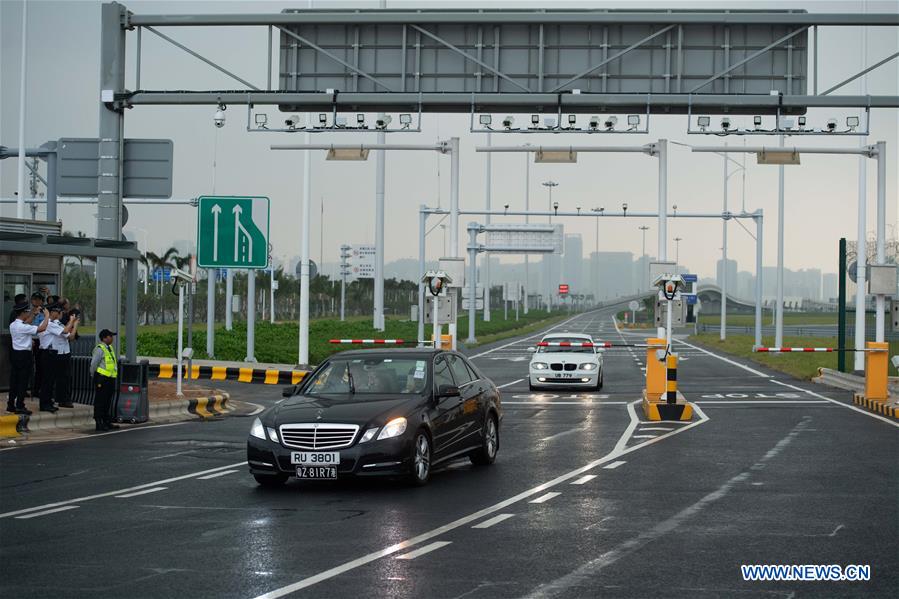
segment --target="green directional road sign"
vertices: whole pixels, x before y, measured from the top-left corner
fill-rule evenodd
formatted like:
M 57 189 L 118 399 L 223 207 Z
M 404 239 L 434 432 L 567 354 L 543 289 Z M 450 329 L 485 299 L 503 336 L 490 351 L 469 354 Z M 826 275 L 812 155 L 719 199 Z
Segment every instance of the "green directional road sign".
M 198 233 L 197 237 L 198 257 L 198 265 L 203 268 L 217 268 L 265 269 L 268 265 L 269 197 L 227 197 L 203 196 L 198 199 Z

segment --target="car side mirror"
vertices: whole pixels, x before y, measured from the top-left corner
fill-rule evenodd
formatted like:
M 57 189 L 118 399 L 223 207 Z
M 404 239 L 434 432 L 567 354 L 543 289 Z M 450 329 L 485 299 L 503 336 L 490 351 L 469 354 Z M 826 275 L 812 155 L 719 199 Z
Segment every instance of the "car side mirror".
M 458 387 L 451 385 L 441 385 L 438 387 L 437 398 L 453 397 L 457 397 L 461 395 Z
M 291 397 L 296 394 L 297 389 L 298 385 L 293 385 L 286 387 L 282 388 L 282 397 Z
M 527 350 L 530 353 L 535 353 L 537 348 L 535 347 L 528 347 Z

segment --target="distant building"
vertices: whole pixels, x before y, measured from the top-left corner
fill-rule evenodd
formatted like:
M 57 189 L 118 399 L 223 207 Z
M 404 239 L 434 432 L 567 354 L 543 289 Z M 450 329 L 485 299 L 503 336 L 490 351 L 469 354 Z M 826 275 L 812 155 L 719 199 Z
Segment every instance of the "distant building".
M 727 285 L 726 285 L 728 293 L 734 294 L 738 294 L 738 280 L 737 276 L 738 270 L 738 266 L 735 260 L 728 259 L 726 271 L 727 279 Z M 724 282 L 724 275 L 723 260 L 719 259 L 716 263 L 716 280 L 719 287 L 725 287 Z
M 636 290 L 634 275 L 634 261 L 632 252 L 593 252 L 591 256 L 591 271 L 593 278 L 591 285 L 600 300 L 633 294 Z
M 839 283 L 838 278 L 838 274 L 834 273 L 826 273 L 822 275 L 822 299 L 826 302 L 837 302 L 839 292 L 838 287 Z
M 568 284 L 572 293 L 583 293 L 587 291 L 583 274 L 583 243 L 581 235 L 577 234 L 570 235 L 565 235 L 564 252 L 562 259 L 562 270 L 560 282 Z

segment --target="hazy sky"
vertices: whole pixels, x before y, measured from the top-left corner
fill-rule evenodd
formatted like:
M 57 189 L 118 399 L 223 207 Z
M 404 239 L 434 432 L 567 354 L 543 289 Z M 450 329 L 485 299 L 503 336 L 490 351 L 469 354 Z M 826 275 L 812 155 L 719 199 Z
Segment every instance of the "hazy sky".
M 174 198 L 188 198 L 200 195 L 268 195 L 272 200 L 272 241 L 276 257 L 298 256 L 302 178 L 302 153 L 270 151 L 270 143 L 301 143 L 301 135 L 246 133 L 246 108 L 232 105 L 225 129 L 212 126 L 213 107 L 138 107 L 126 113 L 126 136 L 172 138 L 175 147 Z M 97 137 L 100 5 L 97 1 L 29 1 L 26 146 L 61 137 Z M 802 166 L 786 167 L 786 267 L 835 270 L 837 238 L 856 238 L 858 159 L 850 157 L 802 155 Z M 531 164 L 531 206 L 546 206 L 546 190 L 539 183 L 550 178 L 560 183 L 553 193 L 562 210 L 603 206 L 611 210 L 627 202 L 630 210 L 654 210 L 657 204 L 657 160 L 643 155 L 581 154 L 577 165 Z M 313 154 L 312 258 L 318 260 L 322 226 L 319 203 L 324 200 L 324 260 L 336 262 L 339 244 L 373 242 L 375 159 L 360 163 L 326 162 L 323 152 Z M 417 207 L 422 204 L 449 206 L 449 157 L 432 153 L 401 152 L 387 155 L 387 260 L 417 257 Z M 265 87 L 266 28 L 173 28 L 166 33 L 259 86 Z M 240 85 L 148 32 L 143 36 L 142 87 L 146 89 L 234 89 Z M 675 145 L 669 152 L 669 201 L 681 211 L 720 211 L 722 207 L 722 159 L 714 155 L 697 155 Z M 485 186 L 484 155 L 473 152 L 486 136 L 468 133 L 468 114 L 424 116 L 422 133 L 388 135 L 388 143 L 430 143 L 453 136 L 461 137 L 461 207 L 483 207 Z M 21 1 L 0 0 L 0 145 L 16 146 L 18 133 Z M 812 12 L 862 12 L 897 12 L 898 2 L 628 2 L 554 2 L 552 7 L 762 9 L 802 8 Z M 131 207 L 128 232 L 139 226 L 138 241 L 147 236 L 150 249 L 158 252 L 177 240 L 194 239 L 196 223 L 193 208 Z M 682 237 L 680 259 L 702 275 L 713 276 L 721 242 L 721 221 L 669 220 L 669 255 L 673 260 L 675 237 Z M 859 71 L 862 65 L 862 30 L 842 27 L 820 30 L 821 90 Z M 774 265 L 776 254 L 777 167 L 758 165 L 753 155 L 747 158 L 745 208 L 765 210 L 765 264 Z M 686 135 L 686 116 L 652 117 L 651 136 L 540 135 L 541 144 L 641 144 L 661 138 L 702 145 L 723 143 L 722 139 Z M 290 2 L 188 2 L 132 1 L 123 3 L 134 13 L 278 12 L 284 8 L 305 8 L 306 0 Z M 869 143 L 884 139 L 888 145 L 887 223 L 897 224 L 897 110 L 873 110 Z M 493 155 L 493 204 L 524 208 L 524 155 Z M 599 250 L 640 252 L 639 221 L 606 220 L 600 230 Z M 888 56 L 899 48 L 896 28 L 872 28 L 868 30 L 867 65 Z M 545 7 L 546 2 L 391 2 L 390 8 Z M 899 62 L 894 61 L 869 74 L 867 85 L 870 94 L 899 94 Z M 66 229 L 96 233 L 95 207 L 61 206 L 59 212 Z M 754 265 L 754 241 L 736 225 L 730 227 L 730 254 L 745 271 Z M 567 219 L 565 232 L 583 234 L 585 253 L 595 250 L 594 221 L 586 219 Z M 15 159 L 0 162 L 0 197 L 12 197 L 16 187 Z M 318 134 L 313 140 L 324 143 L 374 142 L 374 135 Z M 796 145 L 855 146 L 859 138 L 828 139 L 817 137 L 794 138 Z M 875 161 L 868 161 L 868 230 L 874 230 Z M 378 2 L 315 1 L 315 8 L 377 8 Z M 741 175 L 730 177 L 730 210 L 739 210 L 742 203 Z M 832 116 L 842 121 L 850 112 L 812 110 L 808 122 L 822 123 Z M 129 33 L 127 87 L 134 87 L 135 36 Z M 494 144 L 538 143 L 534 136 L 494 135 Z M 429 239 L 429 260 L 442 252 L 440 228 Z M 656 222 L 648 222 L 647 252 L 656 254 Z M 747 137 L 748 143 L 777 143 L 774 137 Z M 861 93 L 860 82 L 848 85 L 838 93 Z M 0 215 L 14 216 L 15 205 L 2 205 Z M 742 138 L 730 137 L 729 144 L 742 144 Z M 277 112 L 269 107 L 270 123 Z M 273 65 L 277 82 L 277 57 Z

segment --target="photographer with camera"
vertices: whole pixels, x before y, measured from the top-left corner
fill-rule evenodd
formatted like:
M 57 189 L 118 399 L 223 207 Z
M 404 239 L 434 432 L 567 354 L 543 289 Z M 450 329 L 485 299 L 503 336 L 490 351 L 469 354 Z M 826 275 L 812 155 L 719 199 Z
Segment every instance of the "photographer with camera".
M 55 395 L 59 407 L 68 408 L 74 408 L 70 398 L 71 357 L 70 340 L 77 338 L 77 329 L 79 321 L 79 315 L 73 312 L 68 314 L 68 320 L 66 324 L 62 323 L 64 305 L 56 304 L 50 308 L 50 312 L 55 318 L 51 317 L 50 323 L 47 327 L 48 333 L 51 337 L 50 348 L 56 351 L 54 363 L 54 373 Z

